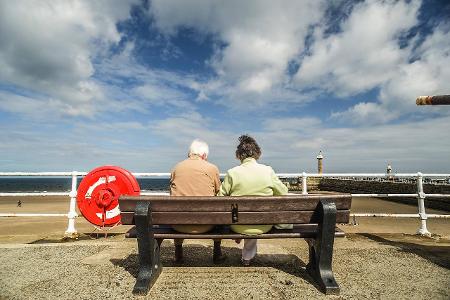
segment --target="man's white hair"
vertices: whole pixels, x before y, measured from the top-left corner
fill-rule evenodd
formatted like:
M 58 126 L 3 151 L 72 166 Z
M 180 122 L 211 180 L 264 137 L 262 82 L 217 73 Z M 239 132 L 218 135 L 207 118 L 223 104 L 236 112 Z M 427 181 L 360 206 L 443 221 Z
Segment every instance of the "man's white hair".
M 196 139 L 192 141 L 192 142 L 189 149 L 189 155 L 191 155 L 192 154 L 201 156 L 205 154 L 207 157 L 209 153 L 209 147 L 207 143 L 199 139 Z

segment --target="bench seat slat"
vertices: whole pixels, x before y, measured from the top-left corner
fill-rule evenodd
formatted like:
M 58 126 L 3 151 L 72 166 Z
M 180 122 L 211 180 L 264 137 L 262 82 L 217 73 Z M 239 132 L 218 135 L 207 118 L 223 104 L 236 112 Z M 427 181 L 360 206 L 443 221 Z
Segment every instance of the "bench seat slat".
M 303 195 L 294 195 L 296 196 L 266 197 L 186 197 L 182 199 L 176 199 L 180 197 L 162 196 L 141 196 L 137 197 L 123 196 L 120 197 L 120 209 L 123 213 L 128 211 L 133 212 L 138 201 L 152 200 L 152 211 L 157 212 L 168 211 L 172 212 L 179 211 L 212 211 L 216 212 L 223 211 L 225 212 L 230 211 L 231 204 L 238 204 L 240 211 L 275 211 L 314 210 L 321 199 L 329 199 L 336 204 L 337 210 L 350 209 L 351 205 L 351 196 L 347 195 L 335 195 L 331 196 L 323 195 L 314 195 L 307 197 Z
M 318 224 L 303 224 L 301 225 L 297 225 L 291 230 L 285 230 L 273 229 L 268 233 L 261 235 L 247 236 L 249 235 L 238 234 L 233 232 L 228 229 L 226 232 L 218 230 L 214 230 L 210 232 L 201 234 L 187 234 L 178 232 L 169 227 L 154 227 L 154 238 L 159 239 L 251 239 L 255 238 L 260 239 L 287 238 L 314 238 L 317 234 Z M 128 230 L 125 236 L 128 238 L 136 238 L 136 227 L 134 226 L 129 230 Z M 345 233 L 337 227 L 335 229 L 335 237 L 344 237 Z
M 229 210 L 228 212 L 152 212 L 152 223 L 160 225 L 180 225 L 184 224 L 199 225 L 228 225 L 233 224 L 237 225 L 254 224 L 278 224 L 282 223 L 295 224 L 318 223 L 320 217 L 313 211 L 286 211 L 264 212 L 243 212 L 239 211 L 237 224 L 232 222 L 232 214 Z M 336 223 L 348 223 L 349 219 L 349 210 L 338 210 L 336 216 Z M 127 225 L 134 225 L 134 212 L 122 212 L 121 214 L 122 224 Z

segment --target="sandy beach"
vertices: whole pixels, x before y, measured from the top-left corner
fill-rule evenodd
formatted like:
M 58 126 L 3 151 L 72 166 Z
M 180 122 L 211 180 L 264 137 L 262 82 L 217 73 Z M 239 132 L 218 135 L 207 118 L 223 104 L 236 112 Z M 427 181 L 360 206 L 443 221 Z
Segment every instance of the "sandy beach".
M 347 234 L 346 238 L 336 239 L 333 266 L 336 278 L 341 287 L 341 294 L 337 296 L 325 296 L 319 292 L 305 270 L 308 252 L 306 242 L 302 240 L 260 240 L 257 259 L 251 267 L 243 268 L 240 264 L 240 246 L 231 241 L 224 241 L 223 248 L 228 258 L 224 264 L 217 266 L 212 263 L 212 241 L 202 240 L 186 240 L 185 253 L 185 263 L 180 266 L 173 264 L 174 249 L 172 241 L 164 241 L 162 248 L 163 272 L 150 293 L 144 298 L 175 299 L 335 299 L 448 299 L 450 295 L 450 227 L 447 220 L 439 219 L 429 220 L 428 228 L 434 235 L 432 239 L 414 235 L 420 222 L 416 219 L 357 218 L 358 225 L 339 225 Z M 131 293 L 137 272 L 137 255 L 136 240 L 125 239 L 123 233 L 130 227 L 119 226 L 111 230 L 107 238 L 89 235 L 95 228 L 81 217 L 76 220 L 76 227 L 80 234 L 80 239 L 66 241 L 62 238 L 67 226 L 67 219 L 63 217 L 33 218 L 0 218 L 0 299 L 120 299 L 133 298 Z M 68 197 L 30 197 L 21 199 L 23 207 L 17 207 L 17 197 L 1 198 L 0 212 L 28 212 L 66 213 L 69 205 Z M 354 199 L 351 212 L 382 212 L 415 213 L 416 207 L 375 199 Z M 439 211 L 426 210 L 431 214 Z
M 6 242 L 7 240 L 25 242 L 30 242 L 50 236 L 59 237 L 63 236 L 67 226 L 67 217 L 13 217 L 11 218 L 0 218 L 0 242 Z M 69 197 L 61 196 L 56 196 L 46 197 L 39 196 L 35 197 L 0 197 L 0 213 L 57 213 L 64 214 L 68 212 L 69 208 Z M 348 233 L 396 233 L 415 234 L 419 226 L 420 222 L 417 218 L 387 218 L 359 217 L 356 219 L 358 226 L 343 225 L 343 229 Z M 417 207 L 413 206 L 374 198 L 353 198 L 351 213 L 365 212 L 370 213 L 417 213 Z M 427 224 L 429 231 L 444 238 L 450 239 L 450 225 L 448 219 L 428 219 Z M 79 232 L 85 234 L 91 233 L 94 229 L 92 225 L 84 219 L 78 210 L 79 216 L 76 221 L 76 227 Z M 447 214 L 447 212 L 431 209 L 426 209 L 427 213 L 434 214 Z M 111 230 L 111 232 L 118 233 L 123 233 L 125 226 L 120 226 Z M 22 206 L 18 207 L 17 202 L 20 198 Z

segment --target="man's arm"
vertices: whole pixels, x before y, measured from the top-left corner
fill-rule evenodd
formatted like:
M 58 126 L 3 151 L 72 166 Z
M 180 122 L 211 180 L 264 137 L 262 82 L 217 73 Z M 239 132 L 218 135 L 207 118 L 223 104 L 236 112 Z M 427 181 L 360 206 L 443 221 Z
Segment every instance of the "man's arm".
M 169 186 L 170 195 L 174 194 L 173 193 L 172 188 L 173 186 L 173 182 L 175 178 L 175 170 L 172 170 L 171 172 Z
M 220 189 L 221 184 L 219 170 L 216 166 L 215 170 L 214 179 L 214 194 L 217 195 Z

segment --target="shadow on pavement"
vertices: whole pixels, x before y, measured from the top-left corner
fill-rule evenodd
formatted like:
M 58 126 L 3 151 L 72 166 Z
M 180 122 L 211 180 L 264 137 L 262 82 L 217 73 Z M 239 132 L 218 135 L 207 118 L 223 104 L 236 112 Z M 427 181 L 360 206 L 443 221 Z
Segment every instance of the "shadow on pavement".
M 80 233 L 78 237 L 77 238 L 73 238 L 56 236 L 44 237 L 30 242 L 27 244 L 43 244 L 64 243 L 68 243 L 80 241 L 98 240 L 100 241 L 108 239 L 112 239 L 118 237 L 123 236 L 123 233 L 107 233 L 106 237 L 104 233 L 97 233 L 93 232 L 91 233 Z
M 233 247 L 222 247 L 222 251 L 227 257 L 223 263 L 217 264 L 213 264 L 212 257 L 213 247 L 195 244 L 183 245 L 184 258 L 184 262 L 180 264 L 174 262 L 174 247 L 162 245 L 161 250 L 161 262 L 164 267 L 197 268 L 212 267 L 216 268 L 235 267 L 242 267 L 241 260 L 241 249 Z M 306 270 L 306 264 L 296 256 L 292 254 L 257 254 L 256 258 L 252 261 L 250 268 L 270 267 L 303 279 L 317 288 L 317 285 L 309 275 Z M 115 265 L 123 268 L 136 278 L 138 273 L 138 254 L 132 254 L 123 259 L 111 259 L 110 261 Z M 285 280 L 284 284 L 288 285 L 293 284 L 290 280 Z
M 407 241 L 390 240 L 382 237 L 378 235 L 366 233 L 359 234 L 369 239 L 382 244 L 392 246 L 398 248 L 402 251 L 415 254 L 437 265 L 450 270 L 450 246 L 446 245 L 423 245 L 418 243 L 414 243 Z

